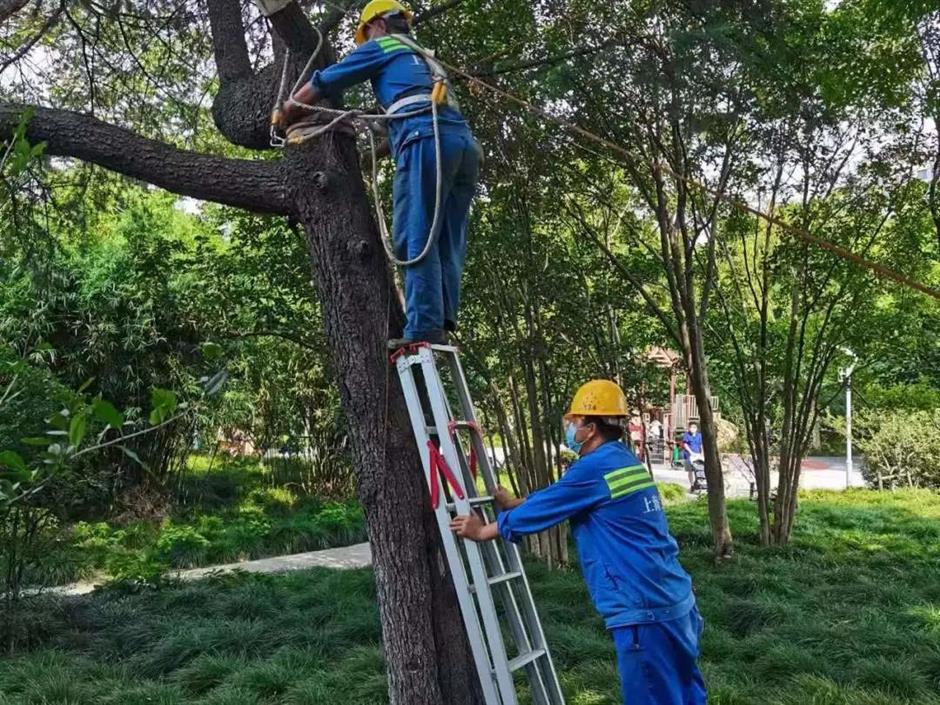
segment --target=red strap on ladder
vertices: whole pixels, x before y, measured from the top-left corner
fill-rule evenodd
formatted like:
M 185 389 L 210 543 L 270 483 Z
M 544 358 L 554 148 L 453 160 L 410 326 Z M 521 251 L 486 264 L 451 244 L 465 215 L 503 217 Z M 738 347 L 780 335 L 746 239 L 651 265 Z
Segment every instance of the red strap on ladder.
M 476 481 L 477 475 L 477 458 L 475 446 L 471 439 L 469 458 L 469 468 L 472 476 Z M 483 433 L 481 428 L 477 422 L 465 422 L 467 427 L 473 432 L 477 433 L 482 442 L 483 439 Z M 451 421 L 448 426 L 452 438 L 455 438 L 457 429 L 457 421 Z
M 435 445 L 433 441 L 428 440 L 428 446 L 430 462 L 430 490 L 432 507 L 436 510 L 438 508 L 440 500 L 440 484 L 438 473 L 443 474 L 455 496 L 460 499 L 464 499 L 465 495 L 456 477 L 451 470 L 446 460 Z

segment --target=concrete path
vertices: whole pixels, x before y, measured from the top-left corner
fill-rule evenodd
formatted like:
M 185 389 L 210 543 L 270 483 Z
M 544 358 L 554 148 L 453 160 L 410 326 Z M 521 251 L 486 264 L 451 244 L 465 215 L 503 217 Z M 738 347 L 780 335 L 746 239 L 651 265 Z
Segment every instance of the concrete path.
M 220 565 L 171 572 L 167 575 L 187 582 L 212 576 L 239 571 L 254 573 L 280 573 L 316 567 L 325 567 L 339 569 L 354 569 L 371 565 L 371 555 L 368 542 L 350 546 Z M 819 489 L 842 490 L 846 487 L 844 458 L 830 457 L 813 457 L 804 459 L 800 485 L 802 489 Z M 751 478 L 744 462 L 732 457 L 725 464 L 726 494 L 730 497 L 749 497 Z M 663 465 L 653 464 L 654 479 L 659 482 L 669 482 L 688 487 L 687 472 Z M 42 592 L 64 596 L 84 595 L 92 592 L 99 586 L 90 582 L 81 582 L 68 585 L 46 588 Z M 856 469 L 851 478 L 851 486 L 864 486 L 864 481 L 860 472 Z M 772 485 L 776 486 L 777 474 L 772 472 Z M 862 460 L 858 458 L 855 467 L 859 468 Z
M 253 573 L 281 573 L 317 567 L 324 567 L 338 569 L 351 569 L 371 566 L 371 554 L 368 542 L 349 546 L 220 565 L 168 572 L 167 577 L 174 578 L 185 581 L 192 581 L 238 571 Z M 84 595 L 94 591 L 99 586 L 89 582 L 81 582 L 68 585 L 46 588 L 43 593 L 64 596 Z
M 837 457 L 809 457 L 804 459 L 800 478 L 800 488 L 806 490 L 813 489 L 842 490 L 846 489 L 845 459 Z M 725 457 L 724 472 L 727 497 L 749 497 L 750 487 L 753 478 L 747 466 L 739 457 Z M 652 464 L 654 480 L 661 482 L 670 482 L 687 487 L 689 483 L 686 472 L 680 469 L 674 469 L 666 465 Z M 850 481 L 850 487 L 865 487 L 865 482 L 859 469 L 863 460 L 857 457 L 853 465 L 853 471 Z M 776 487 L 778 476 L 777 472 L 771 472 L 771 487 Z

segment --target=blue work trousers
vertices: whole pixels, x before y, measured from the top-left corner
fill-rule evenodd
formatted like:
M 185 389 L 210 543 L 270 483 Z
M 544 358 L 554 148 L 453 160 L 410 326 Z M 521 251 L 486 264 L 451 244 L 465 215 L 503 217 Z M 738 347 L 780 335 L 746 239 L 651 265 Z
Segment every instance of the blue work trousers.
M 427 256 L 419 263 L 406 267 L 404 271 L 406 307 L 406 322 L 404 336 L 413 340 L 421 340 L 455 328 L 459 303 L 461 278 L 466 254 L 468 215 L 478 178 L 481 160 L 479 147 L 468 129 L 442 129 L 440 136 L 442 169 L 442 190 L 439 234 Z M 434 215 L 436 196 L 436 178 L 435 143 L 432 135 L 422 135 L 403 144 L 398 155 L 393 190 L 394 207 L 393 240 L 398 259 L 411 259 L 419 255 L 425 247 Z
M 707 697 L 705 684 L 697 665 L 699 643 L 703 622 L 696 607 L 684 617 L 668 621 L 640 624 L 611 629 L 615 643 L 622 688 L 624 705 L 706 705 Z

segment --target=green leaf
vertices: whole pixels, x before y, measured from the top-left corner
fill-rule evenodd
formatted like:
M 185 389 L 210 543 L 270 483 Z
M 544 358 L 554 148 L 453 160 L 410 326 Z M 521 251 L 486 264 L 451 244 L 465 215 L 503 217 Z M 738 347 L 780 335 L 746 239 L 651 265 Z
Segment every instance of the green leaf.
M 102 399 L 95 399 L 92 405 L 93 411 L 96 417 L 102 422 L 116 429 L 122 427 L 124 423 L 124 416 L 109 402 Z
M 159 388 L 155 388 L 152 392 L 152 410 L 149 419 L 151 425 L 157 425 L 161 423 L 173 413 L 176 409 L 178 404 L 176 394 L 169 390 Z
M 10 468 L 19 472 L 27 472 L 27 467 L 25 461 L 17 452 L 10 450 L 7 450 L 0 452 L 0 465 Z
M 71 421 L 69 429 L 69 441 L 72 446 L 77 447 L 79 446 L 84 438 L 87 428 L 87 418 L 85 414 L 77 414 Z
M 69 425 L 67 417 L 68 415 L 67 409 L 55 414 L 48 420 L 49 425 L 58 430 L 65 431 Z
M 223 347 L 217 343 L 211 342 L 204 342 L 201 347 L 202 353 L 206 360 L 211 361 L 219 358 L 223 353 Z
M 51 442 L 49 438 L 41 437 L 27 437 L 25 438 L 21 438 L 19 441 L 25 445 L 30 446 L 45 447 Z
M 77 390 L 78 393 L 81 394 L 89 388 L 93 382 L 95 378 L 93 377 L 85 381 Z
M 223 369 L 212 376 L 205 384 L 204 388 L 207 396 L 215 396 L 223 387 L 228 378 L 228 374 L 226 370 Z

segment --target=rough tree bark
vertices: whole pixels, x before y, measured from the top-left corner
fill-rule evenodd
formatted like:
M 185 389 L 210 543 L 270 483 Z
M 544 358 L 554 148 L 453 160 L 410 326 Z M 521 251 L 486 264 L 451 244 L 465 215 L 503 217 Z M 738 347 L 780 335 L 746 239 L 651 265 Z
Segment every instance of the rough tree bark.
M 179 150 L 93 118 L 66 111 L 39 108 L 28 125 L 27 136 L 32 142 L 46 141 L 48 154 L 76 157 L 184 195 L 293 218 L 304 227 L 345 413 L 350 420 L 352 448 L 372 551 L 391 700 L 395 705 L 476 705 L 481 699 L 456 600 L 442 558 L 436 524 L 430 511 L 420 464 L 398 384 L 391 377 L 384 340 L 401 330 L 403 316 L 362 182 L 354 140 L 337 133 L 286 151 L 282 160 L 233 160 Z M 269 114 L 281 68 L 270 66 L 256 74 L 250 68 L 238 0 L 208 0 L 221 88 L 212 109 L 217 126 L 230 142 L 256 148 L 267 147 Z M 317 35 L 295 2 L 270 20 L 297 63 L 306 59 L 315 44 Z M 10 135 L 25 107 L 0 103 L 0 137 Z M 329 46 L 320 54 L 324 63 L 333 59 Z

